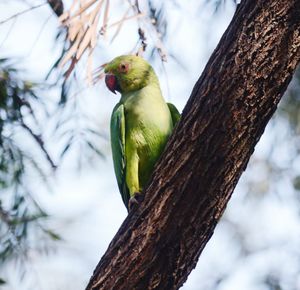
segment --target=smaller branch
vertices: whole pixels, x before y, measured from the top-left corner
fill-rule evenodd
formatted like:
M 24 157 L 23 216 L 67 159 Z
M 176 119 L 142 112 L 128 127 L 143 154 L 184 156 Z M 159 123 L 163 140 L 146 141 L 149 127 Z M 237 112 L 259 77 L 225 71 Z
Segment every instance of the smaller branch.
M 137 0 L 136 0 L 134 6 L 135 4 L 136 10 L 137 8 L 138 13 L 142 13 L 141 12 L 139 5 L 139 1 Z
M 15 18 L 19 17 L 19 16 L 24 14 L 33 10 L 41 7 L 45 5 L 46 4 L 48 3 L 46 2 L 35 6 L 33 6 L 27 9 L 13 15 L 4 20 L 0 21 L 0 25 L 1 25 Z
M 2 206 L 1 201 L 0 204 L 0 219 L 8 225 L 10 226 L 11 224 L 11 220 L 9 215 L 8 212 L 5 211 Z
M 111 28 L 118 25 L 122 24 L 126 21 L 137 18 L 143 17 L 145 16 L 144 13 L 140 13 L 138 14 L 133 15 L 126 17 L 128 16 L 123 17 L 122 19 L 111 24 L 110 24 L 108 28 Z M 127 12 L 126 13 L 127 15 Z
M 42 26 L 32 46 L 27 55 L 28 58 L 32 53 L 34 49 L 38 42 L 38 41 L 42 34 L 46 26 L 50 19 L 51 19 L 52 15 L 50 15 L 44 22 L 42 25 Z
M 5 42 L 8 38 L 10 36 L 11 32 L 13 29 L 15 25 L 17 18 L 14 18 L 14 19 L 9 28 L 7 32 L 0 45 L 0 49 L 1 49 Z
M 58 17 L 59 17 L 63 14 L 64 10 L 64 6 L 62 0 L 47 0 L 48 3 L 53 11 L 57 16 Z
M 146 50 L 147 46 L 147 39 L 145 35 L 145 31 L 140 27 L 138 29 L 139 38 L 141 42 L 141 46 L 138 51 L 137 54 L 137 55 L 141 56 Z
M 50 164 L 53 170 L 56 170 L 57 167 L 50 156 L 44 145 L 44 143 L 41 137 L 33 132 L 31 128 L 26 125 L 22 119 L 21 121 L 21 126 L 32 136 L 39 146 L 41 150 L 42 150 L 45 155 L 46 158 Z

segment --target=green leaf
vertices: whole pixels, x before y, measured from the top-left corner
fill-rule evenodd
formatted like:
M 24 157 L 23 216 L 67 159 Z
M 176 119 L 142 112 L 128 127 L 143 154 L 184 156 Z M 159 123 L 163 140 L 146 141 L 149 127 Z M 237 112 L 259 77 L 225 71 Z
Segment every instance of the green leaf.
M 44 232 L 49 235 L 50 238 L 57 241 L 62 240 L 61 236 L 54 232 L 48 229 L 44 229 Z
M 91 150 L 93 151 L 102 158 L 105 159 L 105 156 L 98 148 L 97 149 L 95 145 L 90 142 L 91 141 L 86 140 L 86 143 Z
M 298 177 L 295 177 L 293 181 L 293 185 L 296 190 L 300 190 L 300 176 L 296 176 Z

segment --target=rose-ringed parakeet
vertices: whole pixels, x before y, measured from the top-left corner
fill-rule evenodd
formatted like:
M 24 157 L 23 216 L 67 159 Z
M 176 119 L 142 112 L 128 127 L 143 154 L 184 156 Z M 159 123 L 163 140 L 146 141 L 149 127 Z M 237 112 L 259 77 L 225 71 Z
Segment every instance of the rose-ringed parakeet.
M 174 104 L 166 103 L 162 95 L 158 79 L 151 65 L 142 58 L 137 56 L 129 55 L 124 55 L 114 59 L 109 63 L 105 65 L 105 81 L 108 89 L 114 93 L 117 91 L 121 93 L 121 99 L 114 108 L 112 113 L 110 126 L 111 134 L 111 143 L 114 167 L 118 185 L 123 201 L 127 209 L 135 202 L 137 197 L 149 180 L 155 165 L 163 150 L 176 122 L 180 119 L 180 115 Z

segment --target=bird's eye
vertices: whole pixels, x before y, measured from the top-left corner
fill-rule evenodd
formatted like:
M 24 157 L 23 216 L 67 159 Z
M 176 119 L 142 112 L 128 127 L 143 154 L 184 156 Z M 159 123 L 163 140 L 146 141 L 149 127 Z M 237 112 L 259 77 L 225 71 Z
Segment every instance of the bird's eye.
M 123 73 L 127 73 L 128 71 L 128 66 L 129 68 L 128 64 L 124 63 L 121 63 L 119 66 L 119 72 Z

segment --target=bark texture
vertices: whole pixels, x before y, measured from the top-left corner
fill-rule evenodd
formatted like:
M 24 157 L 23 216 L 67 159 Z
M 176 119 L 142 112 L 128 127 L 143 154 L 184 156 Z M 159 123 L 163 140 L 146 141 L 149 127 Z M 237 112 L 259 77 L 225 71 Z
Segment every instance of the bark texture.
M 185 281 L 188 275 L 195 266 L 200 254 L 211 236 L 253 151 L 276 107 L 293 75 L 300 58 L 300 0 L 244 0 L 238 7 L 231 23 L 211 57 L 204 71 L 194 87 L 190 98 L 183 112 L 181 120 L 174 132 L 146 190 L 146 197 L 140 208 L 129 214 L 96 268 L 86 289 L 117 290 L 137 290 L 154 289 L 167 290 L 178 289 Z

